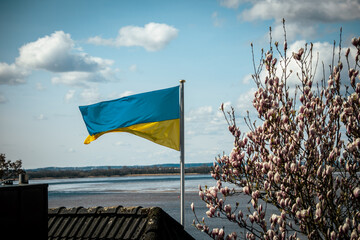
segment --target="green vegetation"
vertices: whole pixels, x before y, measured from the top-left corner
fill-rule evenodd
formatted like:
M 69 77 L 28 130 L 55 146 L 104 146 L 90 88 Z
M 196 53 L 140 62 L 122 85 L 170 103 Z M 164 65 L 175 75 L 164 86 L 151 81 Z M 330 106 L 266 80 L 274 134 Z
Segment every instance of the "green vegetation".
M 9 160 L 6 160 L 6 155 L 2 153 L 0 153 L 0 182 L 6 181 L 6 180 L 15 178 L 21 173 L 23 173 L 22 166 L 22 161 L 20 160 L 13 161 Z

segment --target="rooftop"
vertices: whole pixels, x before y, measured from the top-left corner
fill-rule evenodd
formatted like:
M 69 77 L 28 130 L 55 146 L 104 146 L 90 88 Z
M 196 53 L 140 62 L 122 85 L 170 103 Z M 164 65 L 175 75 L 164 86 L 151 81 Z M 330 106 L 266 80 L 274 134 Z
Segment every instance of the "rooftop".
M 165 212 L 159 207 L 144 208 L 140 207 L 128 207 L 116 206 L 114 207 L 97 207 L 87 208 L 79 207 L 69 208 L 61 207 L 48 210 L 48 239 L 138 239 L 150 240 L 155 239 L 195 239 L 185 231 L 183 226 Z

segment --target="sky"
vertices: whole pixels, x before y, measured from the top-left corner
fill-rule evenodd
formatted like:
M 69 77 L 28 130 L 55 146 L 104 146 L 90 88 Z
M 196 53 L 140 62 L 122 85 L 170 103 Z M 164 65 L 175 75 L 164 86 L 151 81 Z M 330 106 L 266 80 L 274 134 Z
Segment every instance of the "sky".
M 239 118 L 237 123 L 244 133 L 248 130 L 240 117 L 253 108 L 251 103 L 256 85 L 251 79 L 253 69 L 250 43 L 254 45 L 255 61 L 259 60 L 261 48 L 269 49 L 269 27 L 272 26 L 272 40 L 283 44 L 282 18 L 286 20 L 286 31 L 289 48 L 295 52 L 306 42 L 313 42 L 316 50 L 324 61 L 328 60 L 333 41 L 339 41 L 339 31 L 342 26 L 342 46 L 346 49 L 353 37 L 360 35 L 360 0 L 307 0 L 303 1 L 287 0 L 184 0 L 180 1 L 166 0 L 105 0 L 101 1 L 87 0 L 34 0 L 30 1 L 2 0 L 0 5 L 0 153 L 5 153 L 8 160 L 22 159 L 24 169 L 54 166 L 65 167 L 112 165 L 148 165 L 166 163 L 179 163 L 179 152 L 127 133 L 109 133 L 88 145 L 82 144 L 88 134 L 80 113 L 78 106 L 119 98 L 128 95 L 161 89 L 179 85 L 179 80 L 185 79 L 185 163 L 213 162 L 217 154 L 229 153 L 233 146 L 233 139 L 227 128 L 227 124 L 218 107 L 224 102 L 226 107 L 233 106 Z

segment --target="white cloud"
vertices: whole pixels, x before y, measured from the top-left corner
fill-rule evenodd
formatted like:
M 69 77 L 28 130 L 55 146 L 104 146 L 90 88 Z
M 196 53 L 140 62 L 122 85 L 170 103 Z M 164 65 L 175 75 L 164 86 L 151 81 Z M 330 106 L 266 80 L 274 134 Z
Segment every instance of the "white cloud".
M 122 93 L 119 95 L 119 98 L 126 97 L 124 96 L 129 96 L 135 94 L 131 91 L 126 91 Z
M 104 39 L 98 36 L 90 38 L 87 42 L 98 45 L 104 45 L 120 47 L 125 46 L 125 47 L 136 46 L 144 47 L 147 51 L 158 51 L 162 49 L 178 36 L 178 29 L 175 28 L 166 24 L 150 22 L 143 27 L 133 26 L 127 26 L 120 28 L 118 35 L 115 39 Z
M 202 135 L 215 134 L 226 129 L 226 122 L 220 110 L 216 109 L 216 110 L 211 106 L 203 106 L 196 109 L 191 110 L 185 114 L 186 132 L 191 135 Z M 227 106 L 231 104 L 230 102 L 227 102 L 226 105 Z
M 33 42 L 28 43 L 19 48 L 19 55 L 13 64 L 0 63 L 0 84 L 17 85 L 15 84 L 25 83 L 25 79 L 31 72 L 31 70 L 44 70 L 59 74 L 51 79 L 53 83 L 59 83 L 74 86 L 89 87 L 88 82 L 105 82 L 117 79 L 116 75 L 117 69 L 110 68 L 114 61 L 91 56 L 81 50 L 81 48 L 75 46 L 75 42 L 71 38 L 70 34 L 65 33 L 62 31 L 56 31 L 50 35 L 40 38 Z M 37 90 L 44 90 L 41 84 L 37 84 Z
M 6 103 L 7 101 L 6 97 L 2 94 L 0 92 L 0 105 L 2 103 Z
M 212 106 L 204 106 L 190 111 L 186 117 L 185 115 L 185 120 L 190 122 L 196 120 L 209 118 L 212 114 L 213 113 L 213 109 Z
M 252 74 L 250 74 L 246 75 L 242 80 L 242 83 L 248 85 L 251 81 L 252 83 Z
M 230 8 L 237 9 L 242 1 L 240 0 L 220 0 L 220 5 L 225 7 Z
M 45 120 L 47 120 L 47 117 L 42 113 L 40 114 L 39 115 L 35 117 L 35 119 L 40 121 Z
M 19 49 L 20 56 L 15 60 L 18 65 L 34 69 L 41 69 L 53 72 L 68 72 L 72 71 L 91 72 L 100 70 L 107 66 L 111 65 L 113 61 L 90 56 L 86 53 L 77 51 L 74 41 L 71 38 L 70 34 L 67 34 L 62 31 L 57 31 L 50 35 L 40 38 L 34 42 L 27 43 Z
M 121 98 L 127 96 L 132 95 L 135 93 L 131 91 L 125 91 L 121 93 L 115 92 L 114 92 L 108 95 L 109 99 L 114 99 Z
M 253 0 L 220 0 L 220 5 L 229 8 L 238 9 L 240 5 L 246 3 L 237 17 L 244 21 L 252 22 L 259 20 L 275 20 L 274 33 L 273 31 L 274 40 L 283 35 L 282 26 L 282 19 L 285 18 L 286 22 L 288 40 L 290 41 L 295 40 L 298 35 L 304 38 L 319 34 L 318 24 L 321 23 L 338 22 L 355 20 L 360 19 L 360 1 L 348 0 L 338 1 L 340 0 L 306 0 L 302 1 L 290 0 L 261 0 L 257 1 Z
M 254 94 L 256 90 L 255 88 L 251 88 L 251 89 L 244 93 L 240 95 L 238 99 L 235 107 L 236 115 L 240 115 L 241 118 L 247 116 L 247 111 L 249 111 L 249 113 L 253 113 L 256 111 L 253 106 L 252 102 L 254 98 Z
M 87 88 L 82 91 L 80 95 L 82 99 L 85 103 L 90 104 L 98 102 L 100 99 L 100 94 L 97 88 Z
M 261 1 L 252 1 L 252 7 L 243 11 L 241 14 L 242 19 L 249 21 L 259 20 L 280 19 L 284 18 L 288 21 L 308 21 L 325 22 L 346 21 L 359 19 L 360 3 L 359 1 L 347 0 L 343 1 L 335 0 L 319 0 L 315 1 L 311 0 L 298 1 L 294 0 L 277 0 L 273 1 L 261 0 Z
M 137 65 L 136 64 L 132 64 L 129 68 L 130 71 L 132 72 L 136 72 L 137 70 Z
M 76 71 L 60 73 L 56 76 L 51 79 L 52 83 L 55 84 L 62 84 L 71 86 L 86 87 L 90 87 L 90 84 L 93 83 L 105 82 L 114 81 L 116 78 L 116 72 L 118 71 L 108 68 L 102 70 L 94 72 L 80 72 Z
M 68 151 L 69 153 L 73 153 L 77 151 L 73 148 L 69 148 Z
M 306 39 L 310 37 L 316 36 L 318 34 L 317 30 L 317 26 L 315 24 L 311 23 L 293 22 L 287 21 L 286 24 L 286 32 L 287 40 L 289 41 L 293 41 L 299 36 Z M 276 22 L 274 27 L 272 29 L 272 36 L 275 42 L 276 41 L 283 42 L 284 36 L 283 24 L 279 22 Z
M 29 72 L 23 68 L 15 64 L 10 64 L 10 65 L 6 63 L 0 62 L 0 84 L 4 84 L 13 85 L 21 84 L 25 83 L 25 79 L 29 74 Z
M 99 36 L 94 36 L 96 37 L 92 37 L 88 39 L 88 43 L 94 44 L 97 45 L 114 46 L 116 46 L 117 45 L 114 39 L 103 39 L 103 38 Z
M 213 20 L 213 23 L 214 27 L 219 27 L 223 26 L 224 22 L 224 19 L 220 18 L 218 12 L 214 11 L 216 12 L 213 12 L 212 16 L 211 16 Z
M 191 130 L 187 130 L 186 133 L 188 135 L 194 135 L 197 133 L 195 131 Z
M 51 80 L 53 84 L 63 84 L 71 86 L 88 87 L 88 86 L 87 82 L 91 82 L 95 80 L 94 75 L 93 73 L 85 72 L 69 72 L 65 73 L 62 73 L 57 76 L 52 78 Z
M 120 141 L 118 141 L 113 144 L 118 147 L 121 146 L 128 146 L 132 145 L 128 142 Z
M 36 88 L 39 92 L 40 91 L 47 89 L 39 82 L 37 82 L 36 84 Z
M 74 97 L 76 91 L 72 89 L 69 89 L 64 98 L 66 102 L 67 102 L 71 101 Z

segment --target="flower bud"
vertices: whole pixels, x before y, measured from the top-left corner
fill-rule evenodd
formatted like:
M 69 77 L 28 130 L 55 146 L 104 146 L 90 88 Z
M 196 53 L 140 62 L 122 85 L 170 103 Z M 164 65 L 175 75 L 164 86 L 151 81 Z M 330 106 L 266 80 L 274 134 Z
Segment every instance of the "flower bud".
M 317 176 L 320 178 L 322 175 L 322 165 L 320 165 L 317 171 Z
M 280 182 L 281 178 L 280 174 L 277 172 L 276 173 L 274 177 L 275 182 L 278 183 Z
M 304 52 L 304 48 L 300 48 L 298 52 L 298 53 L 301 57 Z
M 332 167 L 328 165 L 327 167 L 326 165 L 326 175 L 331 175 L 333 171 L 333 167 Z M 333 150 L 332 153 L 334 153 Z
M 358 235 L 355 229 L 354 229 L 351 234 L 351 240 L 359 238 L 358 237 Z
M 356 48 L 359 43 L 358 39 L 356 37 L 352 38 L 352 41 L 351 41 L 354 46 L 355 46 Z
M 243 188 L 243 192 L 247 195 L 249 195 L 250 191 L 249 193 L 249 188 L 250 187 L 246 186 Z
M 342 226 L 342 230 L 344 233 L 348 233 L 346 232 L 348 231 L 350 227 L 348 223 L 346 223 Z
M 225 234 L 223 229 L 221 228 L 219 231 L 218 235 L 219 239 L 223 239 L 224 238 L 224 234 Z
M 243 212 L 240 210 L 239 209 L 238 218 L 239 220 L 243 218 Z
M 299 54 L 295 53 L 293 53 L 293 57 L 294 59 L 299 61 L 301 58 L 301 56 Z
M 338 65 L 341 72 L 342 68 L 343 70 L 343 65 L 341 61 Z
M 208 190 L 210 190 L 210 194 L 215 198 L 217 198 L 217 193 L 218 189 L 214 187 L 213 187 Z
M 200 191 L 199 190 L 199 195 L 202 200 L 204 200 L 204 192 Z
M 224 211 L 227 213 L 231 213 L 231 206 L 232 205 L 228 204 L 226 206 L 225 204 Z
M 269 239 L 273 239 L 275 235 L 275 232 L 274 231 L 270 229 L 271 230 L 268 230 L 266 234 L 271 238 Z
M 271 184 L 266 180 L 264 183 L 264 189 L 266 190 L 270 190 Z
M 350 48 L 349 47 L 346 51 L 345 55 L 347 58 L 350 52 Z
M 351 76 L 355 73 L 355 69 L 351 68 L 350 68 L 348 72 L 350 78 L 351 77 L 353 77 Z
M 282 200 L 281 198 L 280 203 L 281 208 L 284 208 L 285 206 L 285 202 L 283 198 Z
M 254 221 L 255 220 L 253 215 L 249 215 L 249 219 L 252 224 Z
M 203 228 L 204 227 L 200 224 L 196 224 L 196 228 L 199 230 L 202 230 Z
M 336 235 L 337 235 L 333 230 L 330 235 L 331 240 L 335 240 L 336 239 Z
M 360 188 L 358 187 L 356 187 L 353 191 L 354 196 L 356 197 L 354 198 L 359 198 L 360 194 Z
M 219 229 L 218 228 L 214 228 L 212 231 L 212 235 L 215 236 L 217 236 L 219 232 Z
M 305 107 L 304 106 L 300 106 L 299 111 L 299 113 L 304 113 L 305 109 Z M 303 96 L 303 95 L 302 94 L 302 96 Z
M 270 222 L 276 224 L 277 224 L 277 222 L 278 218 L 276 214 L 272 214 L 271 219 L 270 217 Z
M 266 55 L 266 59 L 267 61 L 271 61 L 272 59 L 272 54 L 270 53 Z
M 273 172 L 271 171 L 269 171 L 268 174 L 268 178 L 271 180 L 273 176 Z
M 287 115 L 285 115 L 282 117 L 282 121 L 284 124 L 288 123 L 289 119 Z
M 274 58 L 272 61 L 272 66 L 276 66 L 275 65 L 277 62 L 277 58 Z

